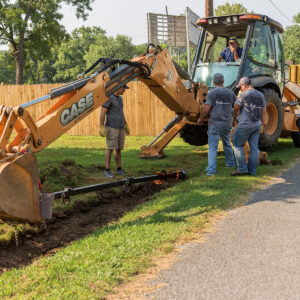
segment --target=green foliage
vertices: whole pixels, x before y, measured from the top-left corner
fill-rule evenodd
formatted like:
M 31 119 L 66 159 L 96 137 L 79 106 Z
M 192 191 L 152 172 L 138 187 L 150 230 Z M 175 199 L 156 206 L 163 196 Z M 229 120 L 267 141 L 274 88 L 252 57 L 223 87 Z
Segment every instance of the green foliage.
M 286 29 L 282 36 L 283 36 L 283 42 L 284 46 L 285 58 L 292 61 L 296 64 L 300 64 L 300 25 L 294 24 L 296 25 L 288 26 Z
M 132 43 L 132 41 L 130 37 L 123 35 L 117 35 L 116 38 L 110 37 L 103 35 L 98 35 L 96 39 L 94 44 L 90 46 L 88 51 L 83 58 L 86 60 L 88 66 L 92 64 L 101 57 L 117 58 L 126 59 L 130 59 L 134 57 L 135 53 L 135 47 Z
M 295 23 L 299 23 L 300 25 L 300 13 L 299 13 L 293 17 L 293 19 Z
M 223 5 L 219 5 L 215 10 L 215 14 L 216 16 L 227 15 L 244 13 L 248 13 L 249 12 L 246 7 L 245 7 L 241 4 L 237 3 L 231 4 L 228 2 L 227 2 Z
M 181 236 L 187 241 L 198 237 L 199 232 L 208 225 L 212 217 L 229 208 L 241 205 L 248 196 L 251 191 L 262 188 L 281 171 L 293 163 L 299 156 L 299 150 L 293 146 L 291 139 L 280 139 L 279 143 L 269 153 L 271 160 L 279 156 L 283 165 L 260 165 L 257 170 L 257 176 L 232 178 L 229 174 L 232 170 L 226 168 L 224 155 L 220 144 L 217 161 L 218 169 L 216 176 L 208 179 L 205 173 L 207 161 L 207 146 L 195 147 L 184 143 L 179 138 L 175 138 L 166 149 L 167 157 L 162 160 L 143 160 L 137 159 L 141 145 L 150 141 L 151 137 L 127 137 L 125 145 L 125 149 L 122 160 L 129 176 L 140 176 L 142 172 L 148 174 L 157 170 L 183 168 L 187 171 L 188 177 L 186 181 L 177 183 L 173 186 L 153 196 L 150 201 L 146 202 L 127 213 L 121 218 L 97 230 L 93 233 L 74 242 L 53 254 L 35 260 L 32 265 L 6 272 L 0 277 L 0 299 L 104 299 L 106 294 L 110 292 L 123 281 L 127 281 L 139 272 L 143 272 L 150 263 L 153 256 L 172 250 L 176 242 Z M 83 137 L 63 136 L 37 155 L 40 163 L 46 164 L 48 160 L 57 161 L 72 156 L 76 162 L 86 167 L 96 162 L 104 166 L 105 139 L 98 137 Z M 2 231 L 8 231 L 8 223 L 0 224 L 0 238 Z M 17 232 L 21 229 L 10 228 Z
M 54 66 L 56 73 L 53 79 L 57 82 L 68 82 L 76 79 L 77 75 L 81 73 L 101 57 L 118 58 L 129 59 L 137 55 L 136 48 L 132 43 L 130 38 L 124 35 L 119 35 L 115 38 L 106 36 L 106 32 L 99 27 L 83 27 L 74 30 L 69 38 L 64 41 L 57 50 L 57 58 L 54 64 Z M 137 50 L 141 51 L 142 47 Z
M 12 57 L 9 52 L 10 51 L 0 51 L 0 83 L 9 84 L 14 84 L 15 82 L 15 65 Z
M 46 58 L 39 60 L 33 57 L 29 57 L 26 61 L 24 73 L 24 82 L 28 84 L 34 84 L 41 83 L 39 84 L 48 83 L 53 83 L 55 82 L 54 77 L 56 73 L 54 66 L 56 54 L 55 50 L 51 50 L 51 55 L 49 55 L 49 58 Z M 56 49 L 56 46 L 55 48 L 52 49 Z
M 137 56 L 144 54 L 147 52 L 147 43 L 142 44 L 138 45 L 135 46 L 134 55 Z
M 72 32 L 70 37 L 63 42 L 61 44 L 57 49 L 56 54 L 56 59 L 53 66 L 56 72 L 54 79 L 57 82 L 67 82 L 75 80 L 78 74 L 82 73 L 86 69 L 87 63 L 84 58 L 90 47 L 95 44 L 96 40 L 101 39 L 101 38 L 105 39 L 105 31 L 99 27 L 82 27 L 76 29 Z
M 169 50 L 172 56 L 173 60 L 177 62 L 186 72 L 188 71 L 188 67 L 187 52 L 187 48 L 183 47 L 183 48 L 176 47 L 178 48 L 173 47 L 171 48 L 169 48 Z M 197 47 L 191 47 L 190 50 L 191 64 L 192 64 L 194 56 L 195 56 L 196 48 Z
M 146 53 L 147 49 L 147 44 L 133 45 L 129 37 L 123 35 L 119 35 L 115 38 L 106 36 L 106 32 L 99 27 L 83 27 L 85 26 L 76 29 L 62 41 L 60 45 L 53 44 L 47 57 L 39 57 L 38 52 L 34 52 L 34 47 L 26 56 L 26 61 L 24 71 L 24 82 L 28 84 L 39 83 L 52 83 L 69 82 L 75 80 L 78 74 L 80 74 L 100 57 L 112 57 L 130 59 L 136 56 Z M 15 64 L 9 51 L 0 51 L 0 82 L 9 83 L 15 83 Z
M 23 84 L 23 71 L 24 65 L 27 55 L 35 59 L 39 59 L 50 55 L 52 46 L 61 42 L 64 38 L 66 34 L 65 29 L 59 22 L 64 16 L 60 13 L 61 4 L 65 3 L 76 7 L 76 17 L 86 19 L 87 16 L 86 11 L 91 9 L 90 4 L 94 0 L 37 0 L 9 1 L 5 0 L 1 1 L 0 12 L 1 25 L 0 30 L 0 44 L 9 45 L 16 64 L 16 83 Z

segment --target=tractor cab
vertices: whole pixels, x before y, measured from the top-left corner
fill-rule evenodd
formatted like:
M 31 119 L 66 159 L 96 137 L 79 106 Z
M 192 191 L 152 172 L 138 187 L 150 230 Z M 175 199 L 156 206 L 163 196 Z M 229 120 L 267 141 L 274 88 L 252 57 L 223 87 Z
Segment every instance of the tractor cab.
M 225 79 L 224 86 L 234 90 L 240 78 L 244 76 L 252 78 L 260 78 L 254 81 L 255 87 L 262 87 L 271 84 L 280 96 L 283 90 L 284 76 L 284 64 L 283 45 L 281 35 L 283 28 L 279 23 L 263 15 L 255 14 L 239 14 L 216 17 L 200 18 L 197 23 L 202 29 L 198 44 L 192 69 L 192 76 L 194 81 L 199 82 L 204 82 L 209 89 L 214 87 L 212 80 L 214 73 L 222 73 Z M 224 49 L 229 46 L 229 38 L 235 37 L 241 50 L 239 51 L 242 56 L 238 59 L 225 60 L 219 56 Z

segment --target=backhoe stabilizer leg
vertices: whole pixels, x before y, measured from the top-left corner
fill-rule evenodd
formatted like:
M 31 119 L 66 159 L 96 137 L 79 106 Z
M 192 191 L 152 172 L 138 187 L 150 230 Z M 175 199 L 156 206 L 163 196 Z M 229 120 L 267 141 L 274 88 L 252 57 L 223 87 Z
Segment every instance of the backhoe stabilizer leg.
M 141 158 L 158 159 L 162 158 L 166 156 L 163 151 L 163 150 L 178 133 L 187 123 L 186 119 L 177 118 L 176 119 L 177 115 L 171 122 L 166 125 L 161 133 L 147 146 L 142 146 L 141 149 L 142 151 L 138 158 Z M 163 136 L 158 142 L 157 140 L 162 136 Z M 170 123 L 173 122 L 173 124 Z

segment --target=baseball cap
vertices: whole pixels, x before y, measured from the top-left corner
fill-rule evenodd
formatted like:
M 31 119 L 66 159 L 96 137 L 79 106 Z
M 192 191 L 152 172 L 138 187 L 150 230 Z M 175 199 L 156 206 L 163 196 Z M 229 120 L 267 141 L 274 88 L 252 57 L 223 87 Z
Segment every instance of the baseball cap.
M 229 42 L 234 41 L 232 42 L 237 42 L 238 40 L 236 39 L 238 38 L 233 36 L 229 38 Z
M 126 84 L 121 87 L 121 88 L 125 89 L 129 89 L 129 88 Z
M 239 82 L 237 86 L 236 86 L 237 88 L 241 87 L 241 85 L 245 84 L 249 86 L 250 84 L 251 86 L 251 82 L 250 78 L 246 77 L 242 77 Z
M 224 81 L 224 76 L 220 73 L 215 73 L 213 76 L 213 82 L 217 84 L 223 83 Z

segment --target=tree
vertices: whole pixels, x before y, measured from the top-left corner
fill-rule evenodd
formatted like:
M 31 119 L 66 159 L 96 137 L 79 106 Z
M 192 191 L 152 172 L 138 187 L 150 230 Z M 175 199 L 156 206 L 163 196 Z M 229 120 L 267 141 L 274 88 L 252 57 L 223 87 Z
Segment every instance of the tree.
M 137 56 L 138 56 L 147 52 L 147 43 L 143 43 L 145 44 L 140 44 L 135 46 L 134 55 Z
M 11 84 L 15 83 L 15 67 L 13 59 L 10 54 L 9 51 L 0 51 L 0 82 L 6 84 Z
M 89 50 L 84 57 L 86 61 L 88 66 L 93 64 L 98 58 L 102 57 L 115 58 L 126 59 L 130 59 L 134 57 L 135 53 L 135 47 L 132 43 L 132 41 L 130 37 L 123 35 L 117 35 L 116 38 L 110 37 L 103 35 L 99 35 L 96 40 L 94 44 L 89 47 Z
M 233 4 L 229 4 L 227 1 L 224 5 L 219 5 L 215 10 L 215 14 L 216 16 L 227 15 L 244 13 L 248 13 L 248 11 L 246 7 L 245 7 L 241 4 L 237 3 Z
M 77 75 L 83 72 L 87 66 L 87 61 L 85 60 L 85 56 L 88 52 L 90 47 L 95 44 L 97 40 L 101 39 L 102 43 L 106 43 L 105 31 L 99 27 L 81 27 L 72 31 L 71 36 L 67 39 L 60 45 L 56 51 L 56 60 L 54 64 L 54 67 L 56 71 L 54 78 L 55 82 L 65 82 L 72 81 L 76 79 Z
M 55 61 L 56 63 L 57 51 L 58 46 L 56 46 L 51 49 L 51 54 L 46 58 L 39 59 L 35 57 L 27 57 L 26 60 L 24 71 L 24 83 L 30 84 L 43 83 L 53 83 L 55 82 L 54 77 L 56 73 L 56 69 L 54 67 Z
M 291 60 L 292 61 L 296 64 L 300 64 L 300 25 L 296 24 L 294 25 L 288 26 L 283 34 L 284 49 L 285 55 L 285 59 Z M 294 18 L 294 22 L 296 23 L 300 21 L 300 13 L 298 13 Z
M 293 17 L 295 23 L 296 23 L 300 24 L 300 13 L 297 14 L 297 15 Z
M 31 49 L 35 49 L 33 54 L 42 57 L 46 57 L 50 52 L 51 45 L 60 43 L 66 35 L 65 28 L 58 22 L 64 17 L 59 11 L 63 3 L 76 7 L 76 17 L 86 19 L 87 15 L 86 11 L 91 9 L 90 4 L 95 0 L 15 0 L 17 1 L 2 0 L 0 3 L 0 44 L 5 45 L 9 44 L 16 66 L 16 84 L 23 84 L 24 80 L 23 76 L 24 68 L 24 64 L 27 52 Z
M 184 71 L 188 72 L 188 65 L 187 48 L 185 47 L 170 47 L 169 50 L 171 54 L 173 60 L 181 66 Z M 196 49 L 196 47 L 191 47 L 190 50 L 191 61 L 193 61 L 195 55 Z

